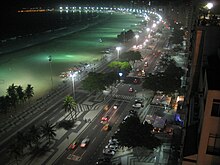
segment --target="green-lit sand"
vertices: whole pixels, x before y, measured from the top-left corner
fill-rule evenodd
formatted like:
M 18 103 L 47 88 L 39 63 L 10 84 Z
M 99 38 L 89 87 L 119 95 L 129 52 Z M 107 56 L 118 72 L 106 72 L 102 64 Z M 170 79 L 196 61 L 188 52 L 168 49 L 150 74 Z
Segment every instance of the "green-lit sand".
M 60 38 L 51 41 L 43 44 L 32 47 L 1 57 L 0 72 L 0 96 L 5 95 L 6 93 L 6 88 L 13 83 L 16 85 L 21 85 L 25 88 L 27 84 L 31 84 L 34 87 L 35 95 L 39 96 L 51 89 L 51 76 L 50 67 L 48 59 L 48 56 L 52 56 L 52 61 L 53 81 L 55 86 L 62 82 L 62 80 L 59 76 L 61 72 L 64 72 L 75 65 L 80 62 L 90 63 L 102 57 L 101 51 L 105 49 L 110 47 L 117 46 L 116 37 L 123 29 L 133 29 L 134 31 L 138 30 L 133 26 L 142 20 L 132 15 L 115 14 L 111 16 L 111 19 L 104 23 L 95 26 L 86 30 Z M 102 38 L 103 42 L 101 43 L 99 42 L 99 38 Z

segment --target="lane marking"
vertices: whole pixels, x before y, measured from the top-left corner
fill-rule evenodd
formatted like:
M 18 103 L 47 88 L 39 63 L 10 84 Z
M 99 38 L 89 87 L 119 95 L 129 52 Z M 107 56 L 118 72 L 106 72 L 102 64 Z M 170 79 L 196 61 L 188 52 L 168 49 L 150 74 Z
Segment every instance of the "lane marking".
M 93 143 L 96 139 L 96 137 L 95 137 L 91 143 Z
M 85 150 L 81 156 L 82 158 L 83 156 L 86 152 L 88 150 Z
M 92 129 L 94 130 L 97 126 L 96 124 Z

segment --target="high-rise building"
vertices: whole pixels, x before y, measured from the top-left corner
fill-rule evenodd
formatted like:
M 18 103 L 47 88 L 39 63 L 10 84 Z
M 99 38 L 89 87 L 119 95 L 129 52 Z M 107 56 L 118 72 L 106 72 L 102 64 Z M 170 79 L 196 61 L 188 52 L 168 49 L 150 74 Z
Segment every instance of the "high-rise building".
M 181 161 L 183 165 L 216 165 L 220 164 L 220 17 L 219 13 L 213 13 L 211 9 L 203 10 L 204 11 L 195 10 L 195 14 L 191 13 L 194 19 L 192 25 L 190 42 L 189 53 L 188 81 L 188 84 L 186 89 L 185 104 L 185 112 L 182 114 L 185 115 L 185 126 L 183 130 L 183 137 L 181 155 Z M 216 3 L 217 6 L 220 5 Z

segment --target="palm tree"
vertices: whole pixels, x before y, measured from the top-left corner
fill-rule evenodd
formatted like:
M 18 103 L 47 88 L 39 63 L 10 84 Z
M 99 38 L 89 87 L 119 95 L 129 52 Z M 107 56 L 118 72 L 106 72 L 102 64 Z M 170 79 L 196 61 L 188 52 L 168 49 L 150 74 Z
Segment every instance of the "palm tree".
M 53 125 L 48 122 L 45 123 L 45 124 L 41 126 L 42 130 L 41 129 L 42 133 L 42 137 L 46 137 L 48 140 L 48 144 L 49 144 L 51 139 L 54 139 L 56 135 L 55 130 L 56 132 L 55 127 L 57 125 Z
M 39 128 L 37 127 L 35 126 L 37 125 L 32 125 L 29 129 L 27 133 L 27 141 L 30 147 L 31 148 L 32 148 L 32 144 L 36 145 L 34 146 L 37 147 L 38 147 L 39 143 L 39 139 L 41 138 L 41 133 Z
M 24 102 L 25 96 L 25 94 L 21 85 L 19 85 L 16 89 L 16 90 L 18 97 L 19 101 Z
M 5 96 L 1 96 L 0 99 L 0 111 L 5 113 L 9 112 L 8 111 L 11 107 L 11 100 L 9 96 L 7 95 Z
M 11 102 L 12 106 L 16 108 L 16 104 L 18 100 L 17 92 L 16 89 L 16 85 L 15 87 L 14 82 L 12 85 L 8 87 L 7 92 L 8 96 L 11 98 Z
M 77 114 L 76 113 L 76 108 L 77 104 L 75 100 L 74 101 L 73 97 L 68 95 L 68 96 L 65 97 L 63 104 L 63 106 L 65 110 L 66 111 L 70 113 L 72 120 L 74 120 L 72 113 L 73 110 L 75 113 L 75 119 Z
M 25 94 L 27 99 L 30 100 L 30 97 L 31 99 L 34 95 L 33 87 L 29 84 L 28 84 L 25 90 Z

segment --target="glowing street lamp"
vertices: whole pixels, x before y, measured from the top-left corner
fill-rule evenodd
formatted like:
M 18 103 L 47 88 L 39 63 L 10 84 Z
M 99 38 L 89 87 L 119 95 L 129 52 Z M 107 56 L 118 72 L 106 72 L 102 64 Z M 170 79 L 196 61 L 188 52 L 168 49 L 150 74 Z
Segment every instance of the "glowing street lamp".
M 52 71 L 52 56 L 50 56 L 52 55 L 48 56 L 48 59 L 50 67 L 51 76 L 51 80 L 52 90 L 53 88 L 53 84 Z
M 123 41 L 125 44 L 125 29 L 123 29 Z
M 139 35 L 137 33 L 135 36 L 136 42 L 136 46 L 138 43 Z
M 76 75 L 77 74 L 73 73 L 73 71 L 70 71 L 70 75 L 72 82 L 72 94 L 75 101 L 75 79 L 74 79 Z
M 206 7 L 210 10 L 211 9 L 213 8 L 213 3 L 207 3 Z
M 116 47 L 117 53 L 117 59 L 119 59 L 119 58 L 121 47 Z

